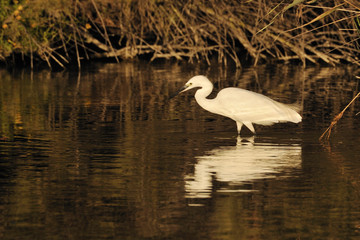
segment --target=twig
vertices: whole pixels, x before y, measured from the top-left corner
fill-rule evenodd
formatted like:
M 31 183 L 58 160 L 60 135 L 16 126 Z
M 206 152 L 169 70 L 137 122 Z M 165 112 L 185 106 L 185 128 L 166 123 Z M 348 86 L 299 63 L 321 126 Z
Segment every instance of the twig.
M 348 104 L 337 116 L 335 116 L 330 125 L 324 132 L 321 136 L 320 135 L 319 141 L 322 141 L 325 136 L 327 141 L 328 141 L 330 137 L 332 129 L 335 125 L 342 117 L 347 108 L 360 96 L 360 91 Z
M 91 0 L 91 1 L 98 16 L 100 20 L 103 27 L 104 35 L 105 35 L 105 39 L 108 43 L 112 51 L 115 52 L 115 50 L 113 48 L 112 44 L 108 35 L 106 26 L 102 16 L 99 10 L 98 9 L 96 4 L 94 0 Z M 114 56 L 117 62 L 119 62 L 119 60 L 115 54 L 114 55 Z

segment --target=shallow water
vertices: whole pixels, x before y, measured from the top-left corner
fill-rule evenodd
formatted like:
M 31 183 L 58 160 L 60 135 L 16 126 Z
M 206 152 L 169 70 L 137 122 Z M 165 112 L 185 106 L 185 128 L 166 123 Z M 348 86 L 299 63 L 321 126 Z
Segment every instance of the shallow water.
M 93 64 L 85 67 L 80 74 L 71 71 L 59 72 L 40 71 L 36 72 L 0 70 L 0 239 L 358 239 L 360 235 L 360 160 L 359 114 L 360 109 L 358 101 L 347 110 L 332 132 L 331 142 L 319 143 L 318 138 L 332 120 L 358 92 L 357 68 L 303 67 L 287 65 L 268 65 L 237 70 L 231 67 L 170 63 L 123 62 L 119 64 Z M 280 124 L 272 126 L 256 126 L 257 134 L 254 138 L 246 130 L 242 139 L 236 137 L 236 126 L 233 121 L 207 112 L 199 108 L 193 98 L 193 92 L 186 92 L 169 101 L 169 96 L 195 74 L 206 74 L 215 84 L 216 90 L 230 86 L 240 87 L 264 94 L 285 103 L 298 103 L 303 109 L 303 122 L 299 124 Z

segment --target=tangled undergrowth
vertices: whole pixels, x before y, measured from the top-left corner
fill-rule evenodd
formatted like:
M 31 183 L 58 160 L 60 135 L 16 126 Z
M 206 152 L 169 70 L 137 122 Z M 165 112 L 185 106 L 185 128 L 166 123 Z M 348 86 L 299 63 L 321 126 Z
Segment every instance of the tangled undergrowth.
M 189 1 L 159 0 L 119 0 L 115 1 L 105 0 L 56 0 L 52 1 L 36 0 L 0 0 L 0 61 L 11 65 L 19 63 L 33 67 L 37 63 L 46 62 L 50 68 L 55 65 L 64 67 L 75 62 L 79 67 L 84 59 L 110 58 L 115 60 L 130 59 L 145 55 L 152 60 L 159 58 L 170 58 L 207 61 L 210 65 L 210 56 L 216 56 L 219 62 L 233 61 L 239 68 L 244 61 L 251 62 L 255 65 L 260 62 L 279 61 L 299 61 L 305 64 L 322 62 L 333 65 L 343 62 L 359 65 L 360 48 L 360 5 L 358 1 L 349 0 L 313 1 L 300 0 L 288 1 L 281 0 L 271 1 L 262 0 L 254 1 L 211 0 Z

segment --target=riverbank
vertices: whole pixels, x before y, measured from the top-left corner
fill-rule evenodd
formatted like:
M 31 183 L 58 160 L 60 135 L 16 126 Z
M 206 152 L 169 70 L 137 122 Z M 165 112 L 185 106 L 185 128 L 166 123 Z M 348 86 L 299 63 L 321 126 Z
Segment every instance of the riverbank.
M 0 39 L 0 61 L 8 65 L 21 65 L 33 68 L 38 64 L 45 63 L 50 67 L 64 67 L 74 64 L 80 67 L 83 60 L 105 59 L 115 61 L 144 57 L 150 60 L 166 58 L 184 59 L 190 61 L 202 60 L 210 63 L 209 56 L 215 56 L 225 64 L 231 60 L 238 68 L 245 62 L 253 64 L 274 61 L 295 61 L 304 63 L 326 63 L 332 65 L 343 63 L 360 64 L 359 58 L 360 5 L 347 0 L 339 1 L 295 1 L 289 5 L 279 1 L 264 2 L 260 1 L 199 1 L 191 2 L 150 0 L 134 1 L 108 1 L 90 0 L 78 1 L 64 0 L 58 1 L 28 0 L 20 1 L 14 0 L 9 2 L 0 2 L 0 15 L 1 30 Z

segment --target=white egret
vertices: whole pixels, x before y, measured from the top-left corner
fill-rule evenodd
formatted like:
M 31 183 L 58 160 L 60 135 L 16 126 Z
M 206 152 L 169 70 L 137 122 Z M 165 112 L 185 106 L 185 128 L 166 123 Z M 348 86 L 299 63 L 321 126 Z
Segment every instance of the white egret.
M 195 98 L 197 102 L 201 107 L 210 112 L 231 118 L 236 122 L 239 136 L 243 125 L 244 125 L 255 135 L 255 130 L 252 124 L 266 125 L 270 125 L 281 122 L 290 122 L 297 123 L 301 122 L 302 118 L 298 113 L 293 106 L 284 104 L 271 99 L 264 95 L 239 88 L 231 87 L 223 89 L 217 94 L 216 98 L 212 99 L 207 98 L 213 90 L 213 85 L 206 76 L 199 75 L 191 78 L 176 94 L 195 88 L 198 88 L 195 94 Z

